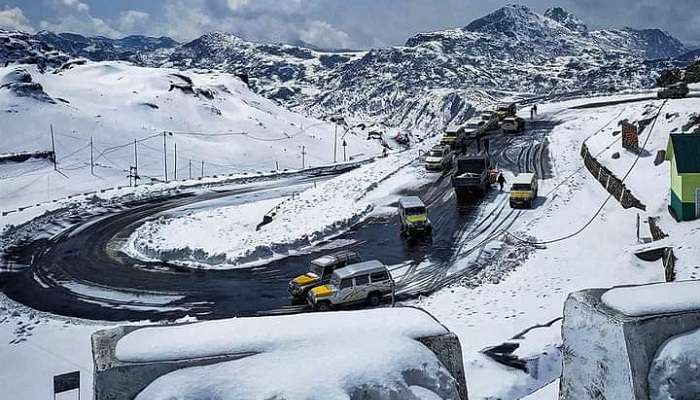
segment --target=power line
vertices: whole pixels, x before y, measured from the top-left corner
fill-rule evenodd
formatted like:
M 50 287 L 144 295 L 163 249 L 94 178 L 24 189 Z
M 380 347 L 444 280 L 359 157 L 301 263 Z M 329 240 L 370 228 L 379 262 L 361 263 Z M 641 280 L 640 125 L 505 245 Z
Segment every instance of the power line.
M 521 238 L 506 230 L 503 232 L 519 242 L 532 245 L 543 245 L 550 244 L 566 240 L 576 236 L 581 233 L 591 225 L 613 196 L 611 192 L 602 203 L 591 218 L 580 228 L 574 232 L 565 236 L 545 241 L 531 241 Z M 666 104 L 668 100 L 665 100 L 659 109 L 655 118 L 650 127 L 649 132 L 642 147 L 637 154 L 634 161 L 626 173 L 621 180 L 621 183 L 624 183 L 636 166 L 640 158 L 642 153 L 645 149 L 652 134 L 656 123 L 660 115 L 663 108 Z

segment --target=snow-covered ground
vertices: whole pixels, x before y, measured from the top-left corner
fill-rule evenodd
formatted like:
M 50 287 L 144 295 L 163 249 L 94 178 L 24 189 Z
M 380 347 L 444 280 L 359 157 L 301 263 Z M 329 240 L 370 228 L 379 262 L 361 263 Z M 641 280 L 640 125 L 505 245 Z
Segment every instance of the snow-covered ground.
M 334 125 L 288 111 L 249 90 L 243 82 L 229 74 L 140 67 L 118 62 L 100 62 L 73 66 L 56 73 L 40 73 L 35 66 L 10 66 L 0 68 L 0 109 L 3 115 L 3 139 L 0 145 L 0 154 L 52 149 L 51 129 L 53 128 L 58 172 L 49 160 L 31 159 L 21 163 L 0 164 L 0 209 L 6 210 L 101 188 L 129 185 L 129 167 L 135 165 L 134 140 L 141 183 L 164 179 L 166 162 L 168 180 L 230 173 L 292 169 L 330 164 L 334 161 Z M 366 133 L 356 129 L 345 135 L 347 158 L 367 158 L 381 154 L 381 146 L 378 140 L 367 140 Z M 339 140 L 336 158 L 343 161 L 343 149 Z M 91 172 L 91 139 L 95 173 Z M 345 133 L 343 126 L 337 128 L 339 139 Z
M 233 268 L 247 266 L 251 263 L 281 257 L 304 246 L 310 245 L 351 226 L 374 210 L 375 205 L 368 195 L 385 180 L 409 164 L 415 161 L 419 152 L 418 148 L 394 154 L 322 183 L 276 205 L 268 202 L 194 212 L 185 217 L 163 217 L 146 223 L 133 233 L 126 247 L 126 251 L 136 258 L 164 260 L 207 268 Z M 256 230 L 257 225 L 274 206 L 276 212 L 272 222 Z M 394 192 L 398 189 L 392 186 Z
M 657 108 L 662 102 L 652 101 L 581 110 L 566 110 L 569 106 L 599 100 L 587 99 L 540 105 L 541 117 L 561 120 L 549 137 L 549 147 L 554 177 L 541 183 L 540 190 L 543 201 L 535 210 L 524 211 L 509 230 L 514 236 L 546 242 L 583 230 L 567 240 L 531 245 L 527 257 L 505 272 L 495 269 L 499 259 L 510 257 L 509 251 L 519 240 L 506 236 L 500 237 L 498 246 L 485 259 L 471 258 L 469 264 L 482 269 L 475 277 L 461 281 L 432 295 L 410 302 L 428 310 L 460 337 L 467 376 L 470 399 L 555 399 L 558 393 L 556 380 L 560 371 L 560 324 L 554 320 L 562 315 L 563 302 L 569 292 L 585 288 L 662 281 L 663 272 L 659 262 L 643 262 L 632 254 L 637 245 L 636 224 L 638 210 L 623 210 L 616 201 L 609 201 L 595 219 L 595 213 L 609 195 L 582 165 L 579 148 L 587 139 L 592 153 L 602 151 L 599 159 L 617 174 L 624 175 L 635 160 L 622 152 L 612 133 L 621 119 L 638 120 L 647 109 Z M 648 214 L 661 216 L 661 227 L 684 249 L 694 248 L 692 233 L 697 229 L 698 223 L 675 224 L 667 215 L 668 162 L 657 167 L 652 164 L 657 150 L 665 148 L 668 133 L 687 122 L 687 115 L 700 105 L 697 99 L 669 101 L 649 138 L 647 149 L 650 154 L 642 156 L 627 181 L 631 190 L 647 203 Z M 343 209 L 352 206 L 353 213 L 360 216 L 365 207 L 388 204 L 379 200 L 394 195 L 396 188 L 409 185 L 416 168 L 408 167 L 393 175 L 383 161 L 355 171 L 331 186 L 335 195 L 358 196 L 339 203 Z M 46 338 L 36 334 L 19 343 L 8 342 L 20 336 L 12 333 L 20 317 L 6 318 L 0 330 L 7 340 L 2 343 L 0 354 L 20 366 L 17 371 L 31 369 L 33 344 L 42 345 L 53 338 L 59 346 L 69 347 L 74 338 L 53 333 L 56 321 L 40 323 L 34 332 L 46 332 Z M 272 223 L 291 230 L 298 220 L 309 229 L 315 215 L 301 207 L 304 201 L 317 201 L 323 205 L 332 193 L 321 185 L 283 204 L 285 218 Z M 514 354 L 535 367 L 529 374 L 497 364 L 480 352 L 483 348 L 511 341 L 520 345 Z M 249 209 L 233 208 L 226 213 L 212 214 L 209 220 L 222 219 L 222 225 L 247 231 L 256 220 Z M 332 207 L 322 206 L 317 229 L 308 232 L 324 232 L 323 227 L 333 227 Z M 369 194 L 365 193 L 368 181 L 362 179 L 363 173 L 372 174 L 373 179 L 389 177 Z M 191 215 L 176 223 L 206 224 L 205 214 L 198 214 L 196 219 Z M 12 394 L 22 390 L 14 373 L 6 378 Z M 214 372 L 225 374 L 244 373 L 240 368 L 227 365 Z M 679 276 L 693 277 L 692 269 L 679 269 Z M 273 204 L 260 204 L 251 207 L 258 213 Z M 156 385 L 166 394 L 171 381 Z M 86 338 L 87 334 L 75 330 L 75 338 Z M 622 158 L 614 160 L 611 154 L 619 150 Z M 333 216 L 339 221 L 347 221 L 342 213 Z M 521 334 L 526 329 L 540 324 L 544 326 Z M 41 372 L 49 379 L 54 370 Z M 89 324 L 84 332 L 91 332 L 96 328 Z M 29 398 L 46 397 L 37 392 Z M 231 234 L 224 230 L 221 236 L 230 238 Z M 222 246 L 220 251 L 225 252 L 232 246 Z M 666 118 L 666 112 L 680 116 Z M 392 211 L 376 207 L 375 212 Z M 394 155 L 386 160 L 397 160 L 400 156 Z M 684 259 L 682 255 L 678 263 L 685 266 Z

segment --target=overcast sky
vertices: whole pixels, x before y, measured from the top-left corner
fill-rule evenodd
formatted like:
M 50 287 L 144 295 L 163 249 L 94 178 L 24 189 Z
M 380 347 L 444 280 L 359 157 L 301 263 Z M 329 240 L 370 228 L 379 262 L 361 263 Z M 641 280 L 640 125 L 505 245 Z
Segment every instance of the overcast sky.
M 399 44 L 415 33 L 467 25 L 471 21 L 513 1 L 491 0 L 0 0 L 0 27 L 29 31 L 46 30 L 118 37 L 133 34 L 141 34 L 157 36 L 166 35 L 181 41 L 193 39 L 206 32 L 221 31 L 236 33 L 250 40 L 282 42 L 304 41 L 318 46 L 330 48 L 365 48 Z M 608 27 L 663 28 L 690 45 L 700 45 L 700 0 L 522 0 L 516 3 L 527 5 L 539 13 L 552 6 L 562 6 L 577 15 L 593 28 Z

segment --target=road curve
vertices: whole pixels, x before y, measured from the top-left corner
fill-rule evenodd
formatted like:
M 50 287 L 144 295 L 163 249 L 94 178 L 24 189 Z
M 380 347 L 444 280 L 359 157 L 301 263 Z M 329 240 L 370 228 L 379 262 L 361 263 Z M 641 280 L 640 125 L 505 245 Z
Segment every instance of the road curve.
M 434 291 L 455 279 L 446 274 L 456 255 L 466 255 L 465 249 L 477 249 L 490 232 L 513 223 L 519 214 L 512 212 L 503 201 L 487 212 L 480 203 L 457 207 L 451 188 L 448 174 L 436 175 L 432 184 L 404 193 L 420 195 L 429 206 L 430 215 L 436 228 L 430 241 L 404 241 L 398 234 L 398 219 L 393 216 L 374 216 L 353 227 L 347 232 L 302 254 L 274 261 L 258 267 L 226 271 L 194 270 L 160 262 L 145 262 L 133 259 L 120 251 L 119 246 L 140 224 L 163 213 L 210 206 L 284 196 L 310 185 L 319 176 L 299 176 L 270 182 L 149 202 L 90 217 L 49 238 L 35 240 L 7 250 L 2 262 L 27 265 L 18 272 L 0 274 L 0 289 L 12 299 L 35 309 L 66 316 L 98 320 L 123 321 L 177 319 L 188 315 L 202 319 L 297 312 L 304 311 L 304 307 L 290 304 L 286 284 L 293 277 L 306 271 L 310 260 L 335 249 L 351 247 L 359 251 L 364 259 L 378 259 L 389 265 L 406 267 L 398 281 L 398 292 L 407 297 Z M 547 175 L 545 136 L 557 122 L 536 121 L 525 136 L 492 136 L 491 153 L 501 167 L 516 172 L 535 171 Z

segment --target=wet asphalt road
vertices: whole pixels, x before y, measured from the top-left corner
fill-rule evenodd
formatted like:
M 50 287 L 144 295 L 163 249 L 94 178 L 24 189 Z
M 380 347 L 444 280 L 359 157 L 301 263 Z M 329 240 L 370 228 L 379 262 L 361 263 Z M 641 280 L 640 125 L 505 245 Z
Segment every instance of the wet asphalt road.
M 419 195 L 426 203 L 435 229 L 431 239 L 405 240 L 399 236 L 399 219 L 393 215 L 379 215 L 354 226 L 347 232 L 302 254 L 285 258 L 254 268 L 223 271 L 193 270 L 164 263 L 147 263 L 132 259 L 119 250 L 119 246 L 143 221 L 163 214 L 285 196 L 303 190 L 320 177 L 300 177 L 231 189 L 143 204 L 89 218 L 50 238 L 28 242 L 7 252 L 2 263 L 26 266 L 17 272 L 0 274 L 0 289 L 12 299 L 35 309 L 66 316 L 98 320 L 122 321 L 175 319 L 190 315 L 201 319 L 297 312 L 305 311 L 305 306 L 291 304 L 286 290 L 289 280 L 306 271 L 312 259 L 342 248 L 354 248 L 366 259 L 378 259 L 388 265 L 409 266 L 397 280 L 397 290 L 404 298 L 431 292 L 453 281 L 444 278 L 447 270 L 470 236 L 469 231 L 487 232 L 490 227 L 512 222 L 518 216 L 504 203 L 484 218 L 482 201 L 491 201 L 493 196 L 468 204 L 456 205 L 448 174 L 435 174 L 433 183 L 404 194 Z M 546 135 L 556 125 L 557 121 L 535 121 L 524 135 L 514 136 L 491 134 L 490 153 L 499 168 L 517 172 L 537 172 L 542 176 L 549 176 Z

